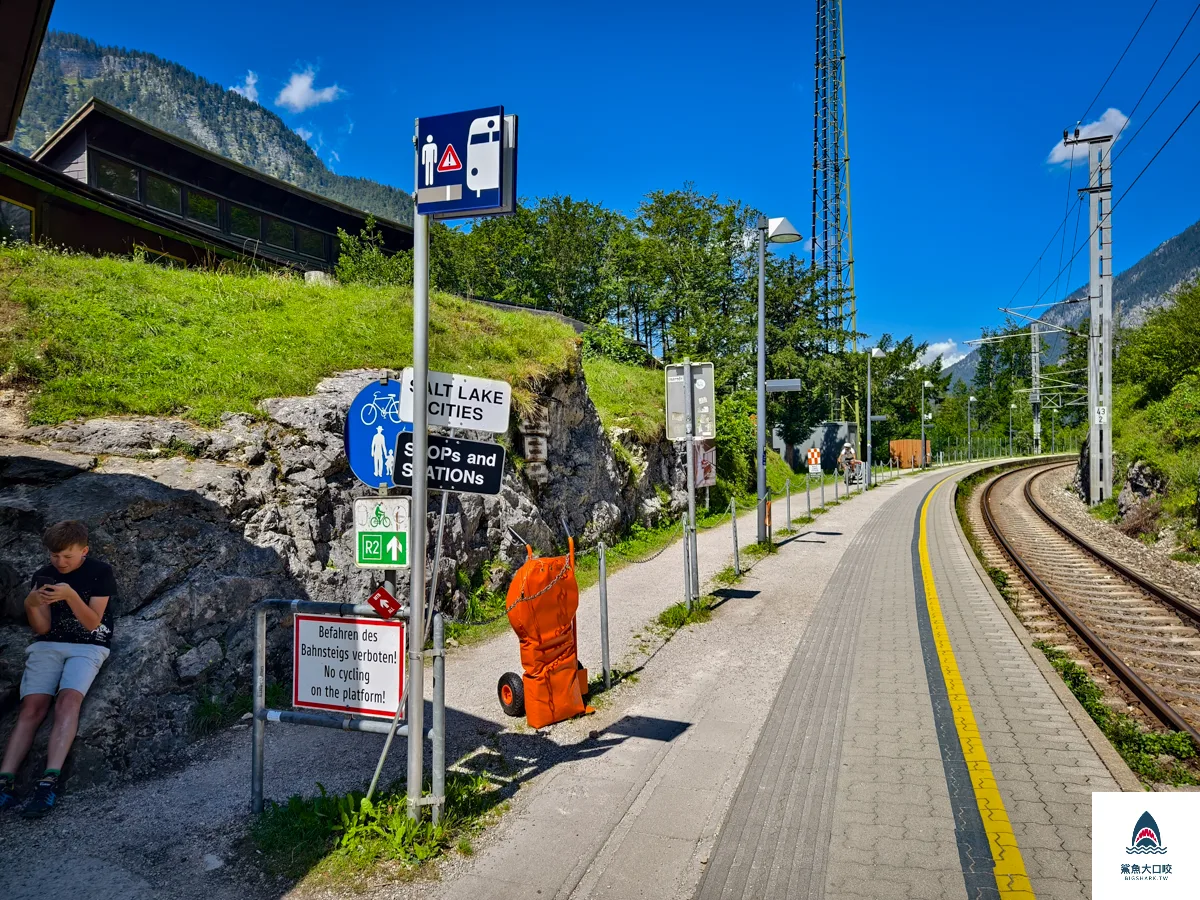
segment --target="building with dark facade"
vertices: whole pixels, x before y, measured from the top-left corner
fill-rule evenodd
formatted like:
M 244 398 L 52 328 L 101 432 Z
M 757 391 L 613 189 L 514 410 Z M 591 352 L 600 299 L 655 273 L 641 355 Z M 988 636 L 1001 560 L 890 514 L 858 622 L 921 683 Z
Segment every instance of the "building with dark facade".
M 224 259 L 250 260 L 297 270 L 332 270 L 338 255 L 337 229 L 359 233 L 367 214 L 263 174 L 151 126 L 96 98 L 83 106 L 29 158 L 0 147 L 0 239 L 34 240 L 95 253 L 129 254 L 139 250 L 151 256 L 188 265 L 212 265 Z M 386 250 L 393 252 L 412 248 L 412 227 L 380 218 L 377 223 Z

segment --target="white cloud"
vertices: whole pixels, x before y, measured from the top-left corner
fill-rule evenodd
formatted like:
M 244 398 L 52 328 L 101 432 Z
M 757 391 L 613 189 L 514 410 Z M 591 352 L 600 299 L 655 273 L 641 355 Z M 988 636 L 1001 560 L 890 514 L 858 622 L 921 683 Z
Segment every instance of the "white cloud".
M 288 82 L 275 99 L 276 104 L 294 113 L 299 113 L 321 104 L 334 101 L 345 92 L 336 84 L 321 88 L 314 88 L 315 70 L 311 66 L 302 72 L 293 72 Z
M 1130 119 L 1115 108 L 1108 108 L 1100 119 L 1079 127 L 1079 138 L 1084 138 L 1102 135 L 1114 135 L 1114 142 L 1128 125 Z M 1088 148 L 1084 145 L 1065 146 L 1064 140 L 1060 140 L 1051 151 L 1046 161 L 1052 165 L 1064 164 L 1068 166 L 1073 165 L 1088 165 Z
M 314 132 L 304 127 L 299 127 L 295 129 L 296 134 L 300 136 L 307 143 L 313 136 Z
M 244 82 L 242 84 L 233 86 L 231 90 L 252 102 L 258 102 L 258 94 L 257 83 L 259 79 L 257 73 L 248 69 Z
M 918 361 L 922 365 L 930 365 L 938 356 L 942 356 L 942 367 L 943 371 L 950 366 L 964 358 L 966 354 L 957 351 L 957 343 L 951 339 L 930 343 Z
M 332 150 L 330 152 L 330 157 L 333 162 L 340 162 L 340 155 L 336 151 Z

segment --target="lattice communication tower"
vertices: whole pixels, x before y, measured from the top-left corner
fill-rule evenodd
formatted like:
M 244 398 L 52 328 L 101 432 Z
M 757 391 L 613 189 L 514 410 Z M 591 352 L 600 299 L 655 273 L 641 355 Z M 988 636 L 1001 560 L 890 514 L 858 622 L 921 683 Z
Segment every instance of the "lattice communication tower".
M 857 349 L 856 306 L 850 196 L 850 162 L 847 131 L 844 33 L 841 0 L 816 0 L 816 52 L 815 56 L 812 245 L 812 264 L 822 275 L 816 289 L 826 327 L 843 333 L 829 349 Z

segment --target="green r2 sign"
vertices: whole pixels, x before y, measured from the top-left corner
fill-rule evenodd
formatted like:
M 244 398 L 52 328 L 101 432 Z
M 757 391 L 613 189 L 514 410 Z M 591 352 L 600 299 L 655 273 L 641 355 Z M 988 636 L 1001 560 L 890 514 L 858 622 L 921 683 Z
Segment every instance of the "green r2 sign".
M 408 568 L 409 497 L 394 498 L 364 498 L 355 501 L 355 563 L 357 567 L 372 568 Z

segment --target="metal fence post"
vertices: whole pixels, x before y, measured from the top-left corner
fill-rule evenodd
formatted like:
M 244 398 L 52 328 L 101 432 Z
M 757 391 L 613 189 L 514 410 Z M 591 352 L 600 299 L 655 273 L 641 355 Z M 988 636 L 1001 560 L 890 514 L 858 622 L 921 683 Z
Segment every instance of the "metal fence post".
M 790 478 L 788 478 L 785 483 L 786 497 L 786 503 L 787 529 L 791 530 L 792 520 L 790 502 Z
M 835 477 L 834 481 L 835 493 L 835 502 L 840 502 L 840 476 L 835 468 Z M 822 491 L 824 487 L 824 482 L 822 482 Z
M 690 550 L 690 537 L 688 533 L 688 521 L 686 511 L 682 518 L 683 548 L 684 581 L 685 601 L 687 611 L 690 613 L 692 609 L 692 596 Z
M 602 661 L 602 667 L 605 689 L 611 688 L 611 679 L 607 585 L 606 548 L 602 540 L 598 546 L 600 617 L 600 626 Z
M 735 574 L 736 573 L 739 577 L 742 573 L 740 566 L 740 562 L 737 533 L 737 515 L 736 500 L 731 498 L 731 517 L 733 548 Z
M 252 745 L 251 812 L 259 815 L 263 810 L 263 795 L 265 739 L 266 629 L 266 608 L 254 608 L 254 635 L 252 701 Z
M 810 519 L 812 518 L 811 495 L 811 479 L 809 474 L 806 474 L 806 499 L 807 515 Z
M 444 621 L 441 612 L 435 612 L 433 618 L 433 680 L 431 754 L 432 758 L 431 791 L 433 800 L 432 813 L 432 823 L 437 826 L 444 812 L 445 796 L 445 742 L 446 734 L 445 711 L 445 667 L 444 644 Z

